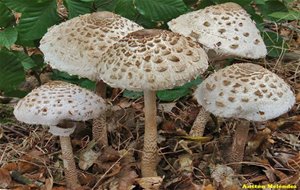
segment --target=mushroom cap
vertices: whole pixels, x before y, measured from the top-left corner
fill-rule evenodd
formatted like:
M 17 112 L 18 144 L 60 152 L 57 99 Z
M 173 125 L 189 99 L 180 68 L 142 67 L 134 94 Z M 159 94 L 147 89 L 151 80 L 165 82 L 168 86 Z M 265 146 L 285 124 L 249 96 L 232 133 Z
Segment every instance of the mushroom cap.
M 205 50 L 209 52 L 213 50 L 217 54 L 232 57 L 234 56 L 255 59 L 266 57 L 267 51 L 266 47 L 258 29 L 257 29 L 254 21 L 252 21 L 249 15 L 242 7 L 235 3 L 230 2 L 227 3 L 211 6 L 179 16 L 179 17 L 168 22 L 170 29 L 183 35 L 191 37 L 200 43 L 204 45 Z
M 125 18 L 110 12 L 104 11 L 79 16 L 55 26 L 51 27 L 41 40 L 40 44 L 40 48 L 43 53 L 46 62 L 56 69 L 67 72 L 72 75 L 77 75 L 81 77 L 85 77 L 91 80 L 95 81 L 97 75 L 96 66 L 102 55 L 108 48 L 110 46 L 129 33 L 144 28 Z
M 207 55 L 197 42 L 194 41 L 179 34 L 164 30 L 154 29 L 144 29 L 129 34 L 117 43 L 109 48 L 98 65 L 99 75 L 103 81 L 113 87 L 123 88 L 136 91 L 170 89 L 176 86 L 180 86 L 194 78 L 205 71 L 208 67 Z
M 288 84 L 284 82 L 285 81 L 275 74 L 261 66 L 250 63 L 242 63 L 238 64 L 235 64 L 222 69 L 211 75 L 200 84 L 194 94 L 199 104 L 200 104 L 208 111 L 218 116 L 230 118 L 243 118 L 252 121 L 264 121 L 275 118 L 288 111 L 295 103 L 295 97 Z
M 18 102 L 14 110 L 14 114 L 17 120 L 30 124 L 52 125 L 56 125 L 63 120 L 83 121 L 98 117 L 106 108 L 105 101 L 99 96 L 90 91 L 73 84 L 71 84 L 61 81 L 52 81 L 41 86 L 35 89 Z

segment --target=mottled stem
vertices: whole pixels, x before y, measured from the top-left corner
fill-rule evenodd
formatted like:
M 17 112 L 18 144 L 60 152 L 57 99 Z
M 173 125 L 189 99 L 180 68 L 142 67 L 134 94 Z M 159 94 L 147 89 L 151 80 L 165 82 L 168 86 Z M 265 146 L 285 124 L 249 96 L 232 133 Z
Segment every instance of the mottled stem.
M 202 137 L 203 136 L 206 124 L 210 119 L 210 113 L 208 112 L 203 108 L 201 108 L 194 122 L 189 134 L 191 136 L 198 136 Z
M 60 136 L 60 142 L 61 146 L 63 163 L 64 167 L 64 171 L 66 179 L 67 189 L 75 190 L 77 188 L 81 187 L 78 180 L 76 167 L 74 159 L 74 157 L 72 149 L 71 141 L 69 136 Z
M 229 155 L 229 162 L 234 162 L 237 164 L 235 164 L 231 167 L 234 168 L 238 173 L 241 169 L 241 163 L 238 163 L 243 161 L 245 146 L 247 141 L 250 124 L 248 121 L 243 120 L 239 122 L 236 127 L 233 141 L 231 151 Z
M 93 120 L 93 127 L 92 131 L 93 135 L 93 139 L 98 143 L 103 146 L 108 146 L 107 128 L 106 123 L 106 115 L 104 112 L 103 114 L 98 117 L 98 118 Z
M 93 127 L 92 129 L 93 139 L 101 144 L 101 145 L 106 146 L 108 145 L 107 129 L 106 122 L 106 114 L 104 113 L 97 118 L 93 120 Z M 100 96 L 105 99 L 106 97 L 106 87 L 107 85 L 101 80 L 96 82 L 96 94 Z
M 157 176 L 156 170 L 157 162 L 157 134 L 156 113 L 156 95 L 155 91 L 148 90 L 144 90 L 144 100 L 145 108 L 144 106 L 145 114 L 145 125 L 144 142 L 143 153 L 141 165 L 142 176 L 145 177 L 152 177 Z

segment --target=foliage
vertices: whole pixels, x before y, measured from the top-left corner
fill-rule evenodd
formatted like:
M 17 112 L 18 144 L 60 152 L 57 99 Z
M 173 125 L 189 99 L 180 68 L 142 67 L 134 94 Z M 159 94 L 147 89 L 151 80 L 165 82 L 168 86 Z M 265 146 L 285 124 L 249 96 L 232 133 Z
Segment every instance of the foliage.
M 36 54 L 29 54 L 26 50 L 30 47 L 38 48 L 40 39 L 46 32 L 48 28 L 65 20 L 70 19 L 79 15 L 96 11 L 106 10 L 115 12 L 136 22 L 142 25 L 146 28 L 167 28 L 166 22 L 182 14 L 211 5 L 227 2 L 228 0 L 151 0 L 153 1 L 145 0 L 63 0 L 63 4 L 66 8 L 68 12 L 67 19 L 58 13 L 57 0 L 0 0 L 0 58 L 1 69 L 0 73 L 1 79 L 0 91 L 7 93 L 17 89 L 24 79 L 26 71 L 34 71 L 38 77 L 45 66 L 40 55 Z M 286 49 L 286 45 L 283 39 L 278 35 L 269 31 L 265 31 L 263 19 L 278 23 L 290 20 L 295 20 L 300 18 L 300 13 L 289 9 L 288 4 L 291 0 L 230 0 L 239 4 L 244 7 L 256 22 L 258 27 L 263 33 L 264 39 L 269 51 L 269 56 L 273 57 L 277 57 L 281 55 L 282 51 Z M 157 94 L 161 100 L 169 101 L 177 99 L 190 93 L 190 88 L 196 86 L 192 81 L 191 85 L 188 84 L 169 91 L 162 91 Z M 68 78 L 65 74 L 59 74 L 55 71 L 53 77 L 63 79 L 93 88 L 95 83 L 82 79 L 78 79 L 75 77 Z M 124 96 L 132 96 L 129 92 L 125 92 Z
M 162 90 L 157 92 L 157 97 L 162 101 L 173 101 L 190 94 L 193 91 L 190 89 L 201 83 L 202 81 L 200 77 L 197 77 L 196 79 L 183 85 L 183 86 L 172 88 L 174 89 L 168 90 Z M 137 99 L 143 96 L 143 93 L 141 92 L 137 92 L 125 90 L 123 94 L 123 96 L 131 99 Z
M 24 70 L 22 70 L 22 66 L 21 62 L 16 55 L 15 55 L 11 52 L 6 51 L 1 49 L 0 54 L 0 69 L 1 67 L 0 74 L 0 79 L 1 77 L 0 84 L 0 89 L 4 89 L 2 90 L 6 93 L 8 93 L 12 91 L 17 90 L 17 85 L 24 81 Z

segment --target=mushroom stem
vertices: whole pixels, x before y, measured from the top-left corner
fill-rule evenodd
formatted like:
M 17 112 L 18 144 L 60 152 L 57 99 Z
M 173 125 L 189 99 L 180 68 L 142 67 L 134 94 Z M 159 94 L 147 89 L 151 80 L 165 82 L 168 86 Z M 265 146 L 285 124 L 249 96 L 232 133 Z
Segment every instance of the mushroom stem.
M 92 131 L 93 139 L 98 143 L 103 146 L 108 146 L 107 128 L 106 123 L 106 114 L 104 113 L 97 118 L 93 120 L 93 126 Z
M 144 90 L 144 99 L 145 121 L 145 126 L 144 141 L 143 154 L 141 164 L 141 168 L 142 176 L 145 177 L 152 177 L 157 176 L 156 170 L 157 160 L 157 134 L 156 113 L 156 92 L 154 91 L 148 90 Z
M 106 114 L 104 113 L 97 118 L 93 120 L 93 127 L 92 129 L 93 139 L 101 145 L 104 146 L 108 146 L 107 128 L 106 123 Z M 106 87 L 107 87 L 106 83 L 103 82 L 103 80 L 100 80 L 96 82 L 96 94 L 100 96 L 105 99 L 106 97 Z
M 202 137 L 204 133 L 206 123 L 210 120 L 210 113 L 206 111 L 203 107 L 201 107 L 199 112 L 197 116 L 189 133 L 190 136 L 200 136 Z
M 69 136 L 58 136 L 60 137 L 60 141 L 62 153 L 62 157 L 63 161 L 64 169 L 66 180 L 67 188 L 73 190 L 80 187 L 77 175 L 76 165 L 75 164 L 74 157 L 72 149 L 71 141 Z
M 237 163 L 232 166 L 234 170 L 236 170 L 238 173 L 241 169 L 241 164 L 237 162 L 241 162 L 243 161 L 245 146 L 247 141 L 249 129 L 250 124 L 249 121 L 243 120 L 239 122 L 236 127 L 233 141 L 231 151 L 229 156 L 229 160 L 230 162 L 234 162 Z

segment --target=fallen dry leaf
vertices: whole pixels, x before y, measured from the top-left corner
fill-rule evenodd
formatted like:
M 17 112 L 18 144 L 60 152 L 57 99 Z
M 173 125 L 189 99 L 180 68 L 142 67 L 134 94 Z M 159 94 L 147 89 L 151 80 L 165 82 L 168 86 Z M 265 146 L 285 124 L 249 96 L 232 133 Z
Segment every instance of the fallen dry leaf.
M 291 158 L 287 161 L 287 165 L 293 170 L 296 171 L 300 171 L 300 153 L 298 153 L 298 154 Z
M 6 188 L 11 184 L 12 180 L 11 176 L 10 175 L 9 171 L 3 168 L 0 168 L 0 188 Z
M 208 185 L 203 187 L 203 190 L 217 190 L 210 184 Z
M 296 102 L 299 103 L 300 101 L 300 92 L 298 92 L 296 96 Z M 300 38 L 299 37 L 299 39 L 300 39 Z
M 94 147 L 97 146 L 97 143 L 93 140 L 87 144 L 86 148 L 85 148 L 80 151 L 79 158 L 79 162 L 78 164 L 80 169 L 85 170 L 89 169 L 96 161 L 99 156 L 100 156 L 101 152 L 100 150 L 98 151 L 96 151 Z
M 164 178 L 158 177 L 143 177 L 145 178 L 140 178 L 136 179 L 136 182 L 143 188 L 147 190 L 158 190 L 160 187 L 162 183 L 163 179 Z
M 213 177 L 214 184 L 218 187 L 226 189 L 228 188 L 231 189 L 236 189 L 233 187 L 238 186 L 238 181 L 232 168 L 224 165 L 219 165 L 219 164 L 215 166 L 210 167 L 212 171 L 211 175 L 212 179 Z
M 180 155 L 179 158 L 179 162 L 180 168 L 178 169 L 182 172 L 192 173 L 193 171 L 193 163 L 192 156 L 189 154 L 183 154 L 185 155 Z
M 45 180 L 45 184 L 42 189 L 43 190 L 52 190 L 53 188 L 53 178 L 48 178 Z

